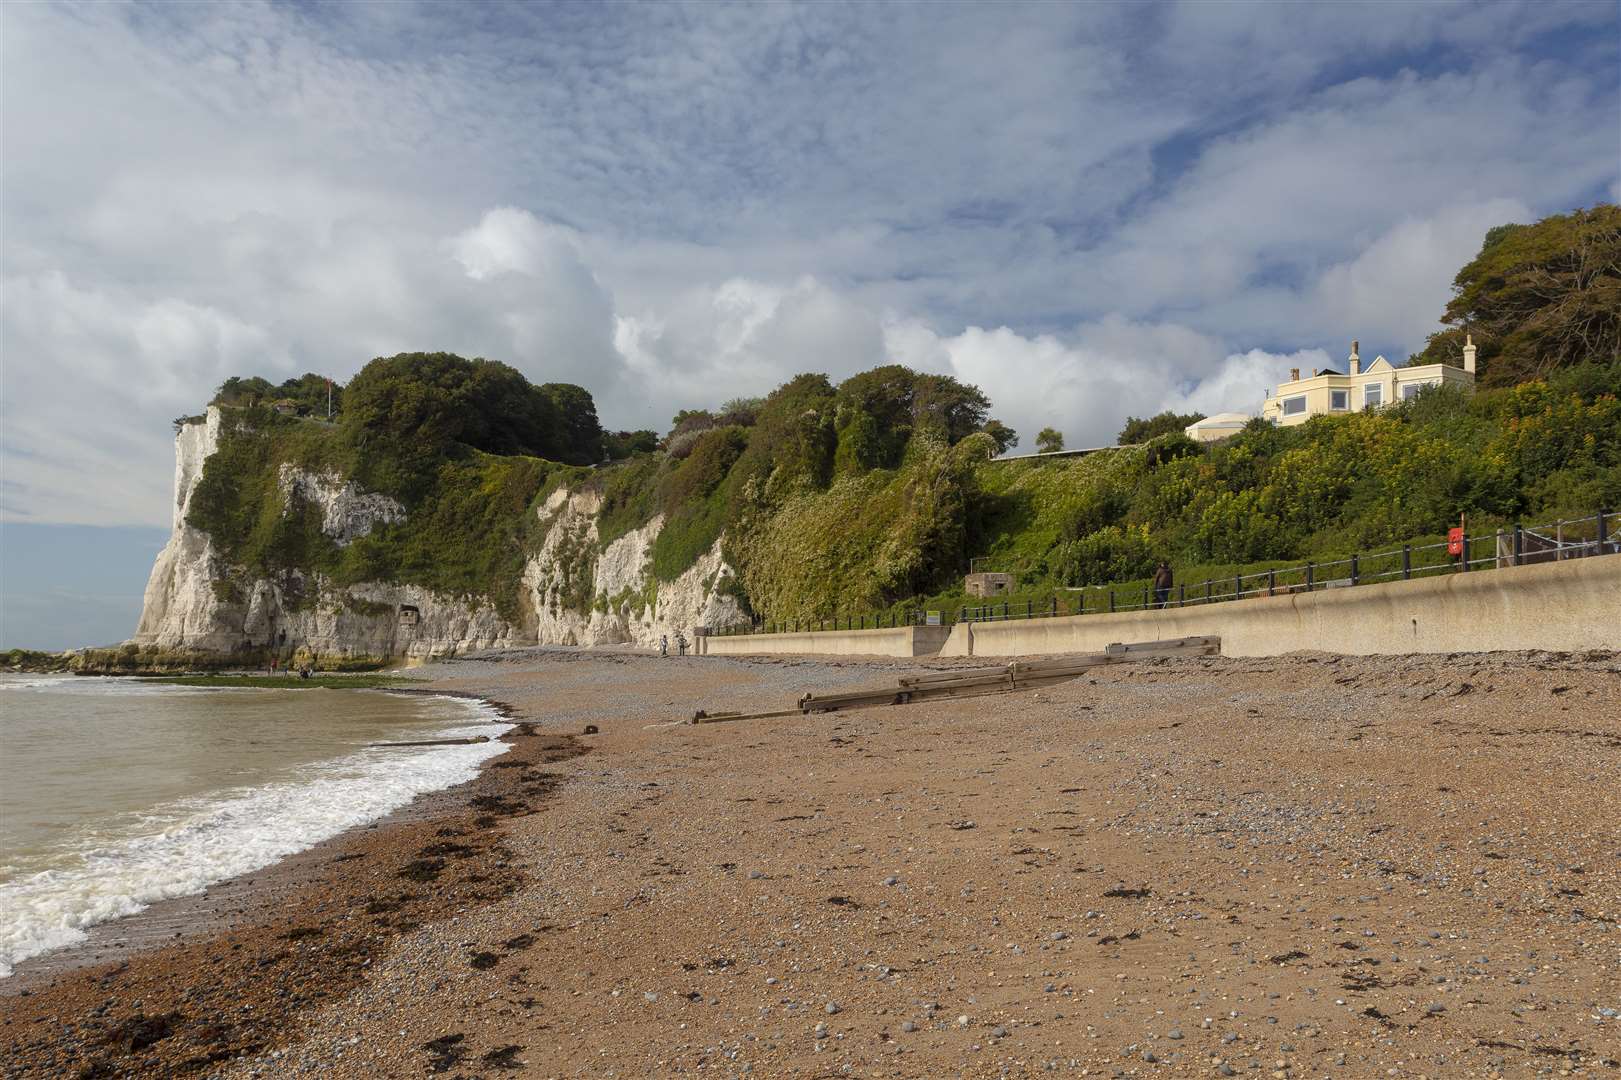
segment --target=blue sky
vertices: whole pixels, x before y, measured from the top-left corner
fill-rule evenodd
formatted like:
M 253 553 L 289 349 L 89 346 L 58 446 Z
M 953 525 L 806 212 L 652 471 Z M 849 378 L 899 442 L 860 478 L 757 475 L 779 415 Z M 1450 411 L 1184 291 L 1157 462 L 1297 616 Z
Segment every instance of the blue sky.
M 840 376 L 892 359 L 979 383 L 1025 438 L 1052 424 L 1075 445 L 1109 441 L 1124 416 L 1174 408 L 1251 410 L 1283 370 L 1340 360 L 1351 340 L 1398 358 L 1420 346 L 1486 227 L 1617 198 L 1621 175 L 1621 20 L 1616 3 L 689 5 L 7 5 L 1 8 L 4 145 L 0 520 L 34 526 L 167 527 L 173 474 L 169 419 L 195 410 L 228 374 L 351 374 L 374 355 L 442 348 L 508 361 L 535 378 L 585 384 L 613 427 L 663 426 L 676 410 L 766 390 L 804 369 Z M 34 579 L 71 592 L 77 570 L 44 547 Z M 7 578 L 6 597 L 39 594 Z

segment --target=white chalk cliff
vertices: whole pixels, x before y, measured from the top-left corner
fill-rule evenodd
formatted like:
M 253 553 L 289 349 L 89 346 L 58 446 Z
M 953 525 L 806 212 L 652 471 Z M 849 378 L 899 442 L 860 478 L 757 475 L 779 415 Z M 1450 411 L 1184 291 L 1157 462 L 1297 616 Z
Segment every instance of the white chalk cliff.
M 647 557 L 662 522 L 658 518 L 603 547 L 599 541 L 595 493 L 556 491 L 537 512 L 549 527 L 542 549 L 524 564 L 517 618 L 505 619 L 486 598 L 448 596 L 419 586 L 374 582 L 338 588 L 317 573 L 294 573 L 250 580 L 223 562 L 206 533 L 190 527 L 186 518 L 206 460 L 219 447 L 221 412 L 212 406 L 203 421 L 183 426 L 177 436 L 173 532 L 151 571 L 134 644 L 160 649 L 223 652 L 269 648 L 306 651 L 328 659 L 420 660 L 478 650 L 540 644 L 581 645 L 614 644 L 656 645 L 661 636 L 692 635 L 695 626 L 723 627 L 744 621 L 736 601 L 715 587 L 733 573 L 721 556 L 719 542 L 673 583 L 653 583 Z M 408 520 L 405 507 L 385 495 L 365 492 L 339 475 L 308 473 L 284 463 L 277 478 L 283 502 L 296 496 L 319 508 L 325 534 L 344 546 L 382 524 Z

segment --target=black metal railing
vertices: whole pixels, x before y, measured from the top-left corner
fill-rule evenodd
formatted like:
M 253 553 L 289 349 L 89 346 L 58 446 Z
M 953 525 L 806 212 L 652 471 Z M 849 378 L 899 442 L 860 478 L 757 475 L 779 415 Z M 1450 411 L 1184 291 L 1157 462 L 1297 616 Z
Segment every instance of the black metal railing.
M 1172 586 L 1161 595 L 1150 585 L 1099 589 L 1089 603 L 1088 592 L 1079 591 L 1073 606 L 1054 597 L 1045 602 L 1006 600 L 929 612 L 922 610 L 839 615 L 819 620 L 768 620 L 709 632 L 716 636 L 889 628 L 932 623 L 987 622 L 1188 607 L 1257 597 L 1285 595 L 1455 573 L 1462 573 L 1621 553 L 1621 535 L 1614 511 L 1602 510 L 1593 515 L 1535 526 L 1514 525 L 1475 535 L 1467 534 L 1433 543 L 1410 544 L 1370 554 L 1355 553 L 1347 558 L 1272 569 Z

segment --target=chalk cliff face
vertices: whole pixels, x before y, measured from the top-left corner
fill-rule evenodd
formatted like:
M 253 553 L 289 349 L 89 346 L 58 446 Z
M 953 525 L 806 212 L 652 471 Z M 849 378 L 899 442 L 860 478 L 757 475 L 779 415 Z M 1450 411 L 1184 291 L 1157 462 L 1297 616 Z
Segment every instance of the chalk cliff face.
M 551 522 L 542 550 L 527 563 L 522 580 L 537 617 L 537 634 L 541 643 L 574 645 L 629 644 L 654 648 L 662 637 L 669 637 L 673 649 L 677 631 L 691 639 L 693 627 L 726 627 L 747 621 L 735 599 L 716 588 L 733 573 L 720 554 L 720 540 L 675 582 L 655 583 L 649 565 L 651 548 L 664 522 L 661 516 L 601 547 L 597 519 L 600 503 L 595 493 L 558 491 L 538 511 Z M 592 597 L 590 609 L 581 612 L 581 596 Z
M 515 618 L 505 618 L 484 598 L 447 596 L 418 586 L 373 582 L 339 588 L 316 573 L 293 573 L 249 580 L 222 561 L 206 533 L 188 526 L 186 518 L 206 460 L 219 446 L 221 413 L 212 407 L 203 422 L 184 426 L 176 438 L 176 472 L 173 532 L 150 574 L 134 644 L 162 649 L 219 653 L 270 648 L 287 653 L 311 653 L 322 660 L 419 660 L 476 650 L 539 644 L 587 645 L 628 643 L 653 647 L 661 636 L 692 635 L 694 626 L 727 626 L 743 620 L 735 600 L 714 588 L 731 573 L 720 554 L 719 543 L 674 583 L 654 583 L 647 558 L 661 524 L 660 518 L 600 548 L 596 516 L 601 504 L 594 493 L 557 491 L 537 512 L 549 527 L 541 550 L 524 564 L 520 606 Z M 300 498 L 318 507 L 325 533 L 344 546 L 380 525 L 408 520 L 405 507 L 385 495 L 365 492 L 340 475 L 308 473 L 284 464 L 278 478 L 283 499 Z

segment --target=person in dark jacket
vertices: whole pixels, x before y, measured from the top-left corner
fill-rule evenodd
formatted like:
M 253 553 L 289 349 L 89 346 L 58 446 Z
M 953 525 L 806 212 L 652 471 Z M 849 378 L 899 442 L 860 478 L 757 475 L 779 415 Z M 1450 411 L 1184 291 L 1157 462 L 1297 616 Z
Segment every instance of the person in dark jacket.
M 1173 583 L 1173 574 L 1168 561 L 1160 560 L 1153 581 L 1154 598 L 1156 607 L 1163 608 L 1167 606 L 1170 593 Z

